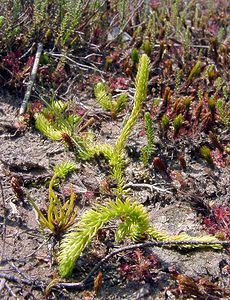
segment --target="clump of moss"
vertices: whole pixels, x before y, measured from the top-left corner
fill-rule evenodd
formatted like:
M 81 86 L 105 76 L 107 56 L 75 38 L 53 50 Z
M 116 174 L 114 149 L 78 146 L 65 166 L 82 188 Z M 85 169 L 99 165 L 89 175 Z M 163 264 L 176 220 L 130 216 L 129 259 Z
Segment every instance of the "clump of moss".
M 213 165 L 213 159 L 212 157 L 210 148 L 206 146 L 202 146 L 200 149 L 200 153 L 202 157 L 202 158 L 208 162 L 208 164 Z

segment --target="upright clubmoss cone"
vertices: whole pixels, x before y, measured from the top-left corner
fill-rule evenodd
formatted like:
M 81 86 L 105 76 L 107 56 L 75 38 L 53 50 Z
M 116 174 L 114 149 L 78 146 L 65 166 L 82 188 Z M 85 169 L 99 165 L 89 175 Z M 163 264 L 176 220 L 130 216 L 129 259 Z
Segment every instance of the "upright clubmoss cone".
M 124 149 L 125 143 L 133 127 L 136 122 L 142 106 L 147 94 L 147 86 L 149 75 L 149 67 L 150 61 L 149 57 L 145 54 L 143 54 L 140 59 L 139 64 L 138 70 L 135 82 L 136 89 L 134 97 L 134 106 L 129 119 L 123 128 L 121 133 L 116 142 L 115 146 L 116 152 L 120 152 Z

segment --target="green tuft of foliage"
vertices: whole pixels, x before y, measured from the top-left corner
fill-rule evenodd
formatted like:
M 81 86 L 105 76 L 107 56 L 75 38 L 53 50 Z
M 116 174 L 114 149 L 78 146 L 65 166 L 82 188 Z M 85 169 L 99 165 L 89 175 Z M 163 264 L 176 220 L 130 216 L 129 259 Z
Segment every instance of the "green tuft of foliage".
M 188 112 L 191 105 L 192 100 L 191 97 L 185 97 L 183 100 L 186 112 Z
M 62 131 L 59 130 L 54 127 L 51 123 L 44 115 L 43 113 L 37 113 L 35 116 L 35 125 L 36 129 L 40 131 L 42 133 L 48 138 L 52 140 L 61 140 L 62 138 Z
M 184 122 L 184 118 L 182 114 L 180 114 L 174 118 L 173 122 L 174 134 L 177 135 Z
M 132 61 L 134 64 L 138 64 L 139 60 L 139 52 L 137 48 L 133 48 L 131 53 L 131 57 Z
M 82 121 L 83 117 L 81 117 L 75 114 L 70 114 L 67 112 L 68 104 L 61 101 L 54 101 L 52 98 L 51 101 L 41 112 L 35 114 L 35 127 L 48 138 L 55 140 L 63 140 L 68 147 L 73 150 L 73 148 L 78 152 L 85 152 L 85 140 L 79 136 L 77 136 L 77 128 Z
M 54 167 L 54 175 L 52 175 L 56 178 L 62 178 L 64 179 L 67 175 L 68 174 L 76 170 L 77 169 L 77 165 L 75 163 L 71 162 L 64 162 Z
M 112 95 L 108 93 L 108 88 L 105 83 L 100 82 L 98 83 L 97 83 L 94 89 L 94 93 L 97 101 L 101 106 L 103 109 L 111 111 L 113 107 L 112 100 Z
M 0 28 L 3 26 L 5 18 L 2 16 L 0 16 Z
M 219 99 L 217 102 L 216 107 L 218 111 L 222 122 L 227 129 L 229 125 L 229 119 L 227 113 L 227 105 L 223 99 Z
M 154 152 L 154 139 L 153 126 L 151 116 L 149 112 L 146 112 L 144 116 L 145 124 L 145 129 L 147 137 L 147 144 L 146 146 L 142 148 L 142 152 L 141 159 L 143 161 L 145 165 L 147 165 L 151 157 Z
M 212 114 L 216 113 L 215 112 L 216 106 L 216 102 L 214 98 L 212 97 L 208 99 L 208 106 Z
M 140 59 L 137 75 L 136 74 L 135 86 L 136 88 L 134 98 L 134 106 L 130 116 L 128 120 L 125 124 L 115 144 L 115 149 L 119 154 L 123 150 L 128 137 L 130 134 L 132 129 L 136 122 L 138 117 L 141 110 L 142 105 L 146 97 L 147 93 L 147 89 L 149 74 L 149 67 L 150 61 L 147 55 L 143 54 Z
M 213 165 L 213 159 L 211 153 L 211 149 L 210 151 L 209 147 L 205 146 L 202 146 L 200 149 L 200 153 L 203 159 L 204 159 L 211 165 Z
M 170 120 L 168 116 L 167 115 L 163 115 L 161 121 L 162 126 L 164 134 L 167 134 L 170 124 Z
M 125 107 L 127 102 L 127 94 L 123 93 L 118 96 L 116 100 L 113 100 L 112 97 L 111 93 L 109 93 L 108 88 L 104 83 L 101 82 L 97 84 L 94 89 L 94 93 L 97 101 L 104 110 L 110 111 L 112 117 L 115 118 L 119 112 L 120 113 Z
M 199 59 L 193 67 L 192 70 L 191 69 L 188 79 L 191 83 L 200 73 L 201 71 L 201 65 L 202 65 L 200 60 Z
M 150 58 L 152 50 L 151 44 L 149 40 L 145 40 L 143 43 L 142 47 L 146 55 L 147 54 Z
M 62 202 L 56 195 L 54 191 L 54 188 L 57 184 L 60 179 L 64 179 L 67 175 L 77 169 L 77 165 L 72 162 L 64 162 L 54 168 L 54 173 L 50 181 L 49 186 L 49 204 L 46 215 L 43 213 L 32 199 L 28 199 L 36 211 L 39 217 L 39 223 L 43 228 L 47 228 L 56 236 L 65 231 L 73 224 L 77 215 L 78 210 L 74 207 L 75 203 L 75 196 L 71 189 L 70 194 L 70 199 L 64 202 L 64 205 Z

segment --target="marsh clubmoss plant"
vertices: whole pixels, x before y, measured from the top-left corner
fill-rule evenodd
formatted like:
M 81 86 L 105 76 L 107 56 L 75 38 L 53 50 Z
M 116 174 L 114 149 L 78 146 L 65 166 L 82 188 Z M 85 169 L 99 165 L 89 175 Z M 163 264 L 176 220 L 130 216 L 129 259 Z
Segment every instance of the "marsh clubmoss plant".
M 217 78 L 218 74 L 217 72 L 214 64 L 210 64 L 212 65 L 208 65 L 206 69 L 207 76 L 210 83 L 213 83 L 216 78 Z
M 142 47 L 146 55 L 147 54 L 150 58 L 152 50 L 151 44 L 149 40 L 145 40 L 143 43 Z
M 201 71 L 201 62 L 202 61 L 198 60 L 191 70 L 188 78 L 188 81 L 192 82 L 200 73 Z
M 218 240 L 216 237 L 212 236 L 204 235 L 206 236 L 192 237 L 185 233 L 183 233 L 176 235 L 168 235 L 167 233 L 159 231 L 152 227 L 150 227 L 147 233 L 153 240 L 162 241 L 185 241 L 190 242 L 195 241 L 203 243 L 207 243 L 207 244 L 193 244 L 182 245 L 178 246 L 179 249 L 183 249 L 186 248 L 190 249 L 195 248 L 200 248 L 209 246 L 214 249 L 222 249 L 222 245 L 218 244 L 207 245 L 211 242 L 218 242 Z
M 75 115 L 68 116 L 66 112 L 66 111 L 68 107 L 68 103 L 65 103 L 61 101 L 55 101 L 52 97 L 50 103 L 47 103 L 47 107 L 45 108 L 40 112 L 35 114 L 35 127 L 47 137 L 53 140 L 61 140 L 61 136 L 63 132 L 70 134 L 75 124 L 79 122 L 81 118 L 79 116 Z
M 171 91 L 170 87 L 167 86 L 165 89 L 163 96 L 163 101 L 167 104 L 168 104 L 170 100 L 172 95 L 172 91 Z
M 196 4 L 195 8 L 194 21 L 194 26 L 196 30 L 198 29 L 199 19 L 199 4 Z
M 0 16 L 0 28 L 3 26 L 5 18 L 2 16 Z
M 133 48 L 131 53 L 131 57 L 132 61 L 134 64 L 138 64 L 139 60 L 139 52 L 137 48 Z
M 28 199 L 38 214 L 39 218 L 39 222 L 42 227 L 47 228 L 55 235 L 62 233 L 71 226 L 74 222 L 78 211 L 75 207 L 75 196 L 71 189 L 70 195 L 70 199 L 64 202 L 64 205 L 62 202 L 57 196 L 54 191 L 54 187 L 58 184 L 59 180 L 65 178 L 67 174 L 76 170 L 77 166 L 74 162 L 64 162 L 54 168 L 54 173 L 50 181 L 49 186 L 49 205 L 47 210 L 47 214 L 44 214 L 37 206 L 35 202 L 31 199 Z
M 184 33 L 183 45 L 184 47 L 184 53 L 185 59 L 187 59 L 189 55 L 189 45 L 191 41 L 191 34 L 190 29 L 188 26 L 187 29 Z
M 214 115 L 216 106 L 216 102 L 214 98 L 212 97 L 208 99 L 208 105 L 210 112 L 211 110 L 212 115 Z
M 41 132 L 48 138 L 54 140 L 61 140 L 62 138 L 62 131 L 56 129 L 46 117 L 41 113 L 39 113 L 35 115 L 35 125 L 36 129 L 37 129 Z
M 123 187 L 125 183 L 123 176 L 123 170 L 125 163 L 124 157 L 124 153 L 125 145 L 130 134 L 136 122 L 141 110 L 142 105 L 146 97 L 147 93 L 147 89 L 149 73 L 149 65 L 150 61 L 147 55 L 143 54 L 140 59 L 137 73 L 135 82 L 135 86 L 134 105 L 131 114 L 129 118 L 123 127 L 120 134 L 117 139 L 114 145 L 112 146 L 105 144 L 101 145 L 89 144 L 88 150 L 91 157 L 95 155 L 103 154 L 107 158 L 108 158 L 111 170 L 111 177 L 117 181 L 117 185 L 116 194 L 121 196 L 124 192 Z
M 123 171 L 125 164 L 124 156 L 124 152 L 119 153 L 114 150 L 114 146 L 112 146 L 108 144 L 93 144 L 93 141 L 89 141 L 91 142 L 87 142 L 87 151 L 85 152 L 80 152 L 79 154 L 81 159 L 86 160 L 87 160 L 96 156 L 100 156 L 102 154 L 108 161 L 110 168 L 110 177 L 116 181 L 117 187 L 114 191 L 117 194 L 123 195 L 124 192 L 123 187 L 125 184 L 124 176 L 123 175 Z
M 124 157 L 124 151 L 127 140 L 135 124 L 140 113 L 143 102 L 145 100 L 147 93 L 147 88 L 149 73 L 149 65 L 150 61 L 147 55 L 143 54 L 140 59 L 138 67 L 135 83 L 134 107 L 129 118 L 122 129 L 121 132 L 113 146 L 106 144 L 95 144 L 89 135 L 84 139 L 76 135 L 76 127 L 80 120 L 82 119 L 77 116 L 73 115 L 68 116 L 65 112 L 66 108 L 60 100 L 58 106 L 55 101 L 51 103 L 52 105 L 41 112 L 35 115 L 35 127 L 48 137 L 55 140 L 59 140 L 63 139 L 66 142 L 72 143 L 80 159 L 86 160 L 98 155 L 103 154 L 108 160 L 110 165 L 112 178 L 117 181 L 117 194 L 120 195 L 124 192 L 123 187 L 125 183 L 123 176 L 123 169 L 125 164 Z M 105 107 L 109 109 L 113 109 L 114 105 L 107 93 L 106 86 L 100 82 L 95 88 L 95 94 L 98 99 L 103 105 Z M 120 109 L 126 101 L 126 96 L 120 95 L 115 105 L 115 109 Z M 54 116 L 49 121 L 50 113 Z
M 163 115 L 161 121 L 163 132 L 166 136 L 167 133 L 170 125 L 170 120 L 168 116 L 167 115 Z
M 149 27 L 150 37 L 151 46 L 153 47 L 155 45 L 156 39 L 156 38 L 158 31 L 156 19 L 156 13 L 157 12 L 153 11 L 152 16 L 149 20 L 149 25 L 148 23 Z M 147 35 L 147 32 L 146 33 Z
M 115 236 L 116 241 L 118 242 L 122 240 L 126 237 L 128 237 L 132 240 L 136 241 L 148 234 L 151 239 L 159 241 L 179 241 L 183 240 L 187 241 L 210 242 L 215 242 L 219 241 L 215 237 L 205 236 L 196 238 L 188 236 L 187 234 L 182 234 L 171 236 L 155 229 L 150 226 L 148 214 L 143 205 L 139 204 L 136 202 L 131 203 L 130 199 L 126 199 L 123 203 L 118 197 L 115 202 L 110 200 L 107 204 L 102 205 L 96 204 L 94 208 L 83 214 L 80 220 L 64 237 L 61 243 L 61 249 L 59 257 L 59 271 L 62 277 L 67 277 L 71 276 L 75 264 L 81 253 L 96 235 L 99 229 L 100 229 L 112 219 L 118 219 L 121 221 L 116 231 Z M 194 245 L 184 245 L 179 247 L 191 248 L 196 247 L 203 247 L 208 245 Z M 214 244 L 210 246 L 216 249 L 220 249 L 221 245 Z
M 85 144 L 84 139 L 77 135 L 77 129 L 79 125 L 82 121 L 85 116 L 81 117 L 75 114 L 70 114 L 67 112 L 68 104 L 61 101 L 55 101 L 52 98 L 50 103 L 46 103 L 47 107 L 40 112 L 34 115 L 35 119 L 35 126 L 37 130 L 38 130 L 48 138 L 52 140 L 63 140 L 70 150 L 74 150 L 78 153 L 79 152 L 85 152 Z
M 229 98 L 229 94 L 227 85 L 224 85 L 222 89 L 223 95 L 225 100 L 227 101 Z
M 105 83 L 100 82 L 98 83 L 97 83 L 94 89 L 94 93 L 97 101 L 101 106 L 103 109 L 107 110 L 111 110 L 113 105 L 112 104 L 112 95 L 109 93 L 108 88 Z
M 182 114 L 180 114 L 176 116 L 173 121 L 174 135 L 177 135 L 178 134 L 180 129 L 182 126 L 184 122 L 184 118 Z
M 185 97 L 183 100 L 185 108 L 185 111 L 188 112 L 191 105 L 192 100 L 191 97 Z
M 138 70 L 135 81 L 135 85 L 134 106 L 131 113 L 131 114 L 129 118 L 122 129 L 121 133 L 117 139 L 115 145 L 115 151 L 119 153 L 121 153 L 123 150 L 128 137 L 130 134 L 136 122 L 141 110 L 142 105 L 146 97 L 147 93 L 147 88 L 149 75 L 149 71 L 150 67 L 149 68 L 150 61 L 147 55 L 143 54 L 140 59 Z
M 115 105 L 114 111 L 115 113 L 116 114 L 120 112 L 126 107 L 127 101 L 127 94 L 125 93 L 123 93 L 119 95 L 116 100 Z
M 216 88 L 217 93 L 220 93 L 222 89 L 223 85 L 223 79 L 220 77 L 216 77 L 218 78 L 214 81 L 214 85 Z
M 205 146 L 202 146 L 200 149 L 200 153 L 203 159 L 204 159 L 211 165 L 213 165 L 213 159 L 211 153 L 211 149 L 210 151 L 209 147 Z
M 147 144 L 146 146 L 142 148 L 142 152 L 141 159 L 144 163 L 146 165 L 148 164 L 149 160 L 154 152 L 154 139 L 153 126 L 151 116 L 149 112 L 146 112 L 144 116 L 145 125 L 145 129 L 147 137 Z
M 121 221 L 120 225 L 119 225 L 115 235 L 117 241 L 120 241 L 128 236 L 135 240 L 139 239 L 149 228 L 149 222 L 148 215 L 143 206 L 138 204 L 137 202 L 131 203 L 129 199 L 124 202 L 117 198 L 115 202 L 110 200 L 107 204 L 103 205 L 98 204 L 83 215 L 81 219 L 70 232 L 65 235 L 61 243 L 61 250 L 59 258 L 59 269 L 61 276 L 66 277 L 71 275 L 75 263 L 79 256 L 85 248 L 92 240 L 100 229 L 112 219 L 120 219 Z
M 220 118 L 222 122 L 226 128 L 229 126 L 229 118 L 228 113 L 230 116 L 230 111 L 228 108 L 229 112 L 227 112 L 227 105 L 223 99 L 219 99 L 217 102 L 216 107 L 218 111 Z
M 124 93 L 120 94 L 115 101 L 114 99 L 113 101 L 111 93 L 109 93 L 108 88 L 106 85 L 106 84 L 100 82 L 100 83 L 97 84 L 94 89 L 94 93 L 97 101 L 104 110 L 110 111 L 112 117 L 115 118 L 116 118 L 117 114 L 122 111 L 125 107 L 127 102 L 127 95 Z

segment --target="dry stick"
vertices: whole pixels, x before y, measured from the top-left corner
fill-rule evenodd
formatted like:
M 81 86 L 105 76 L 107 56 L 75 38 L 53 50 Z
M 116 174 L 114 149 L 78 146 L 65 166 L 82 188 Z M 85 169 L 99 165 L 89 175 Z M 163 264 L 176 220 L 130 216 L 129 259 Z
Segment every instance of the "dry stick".
M 107 73 L 103 71 L 98 69 L 95 67 L 90 66 L 83 64 L 77 62 L 68 56 L 63 54 L 54 53 L 52 52 L 48 52 L 48 55 L 55 57 L 63 57 L 68 60 L 74 64 L 79 67 L 79 69 L 87 71 L 89 69 L 95 70 L 96 71 L 102 74 L 106 74 Z
M 31 253 L 24 257 L 24 259 L 27 259 L 32 256 L 42 248 L 48 241 L 47 239 L 42 243 Z
M 1 293 L 5 286 L 6 280 L 6 278 L 5 280 L 4 278 L 0 280 L 0 293 Z
M 20 56 L 18 60 L 20 60 L 27 56 L 28 53 L 31 52 L 32 48 L 36 45 L 35 44 L 34 42 L 31 47 L 21 56 Z
M 19 300 L 19 299 L 15 293 L 13 291 L 7 282 L 5 282 L 5 287 L 8 291 L 9 293 L 14 299 Z
M 35 80 L 38 68 L 40 58 L 43 48 L 43 44 L 39 42 L 36 54 L 35 59 L 32 70 L 30 80 L 28 84 L 26 92 L 22 103 L 20 108 L 19 115 L 21 115 L 25 113 L 28 101 L 31 95 L 32 90 Z
M 4 134 L 0 135 L 0 138 L 10 138 L 8 139 L 15 137 L 20 131 L 21 130 L 16 130 L 15 133 L 11 134 Z
M 154 190 L 155 190 L 159 192 L 165 192 L 163 193 L 173 194 L 172 192 L 166 189 L 163 189 L 150 184 L 142 183 L 138 184 L 140 183 L 134 183 L 130 182 L 128 183 L 123 187 L 126 188 L 131 188 L 135 189 L 135 188 L 139 189 L 146 188 L 150 190 L 152 194 Z
M 33 288 L 39 289 L 43 290 L 45 285 L 42 281 L 34 279 L 35 280 L 23 279 L 19 278 L 13 275 L 3 274 L 5 273 L 0 273 L 0 278 L 4 279 L 11 282 L 17 283 L 21 285 L 24 284 L 29 286 L 33 286 Z
M 5 252 L 5 248 L 6 232 L 6 218 L 7 214 L 6 207 L 4 192 L 3 189 L 2 180 L 0 177 L 0 185 L 1 195 L 3 207 L 3 212 L 4 216 L 3 214 L 4 219 L 3 223 L 2 238 L 3 242 L 2 247 L 1 262 L 3 261 Z
M 211 47 L 204 45 L 197 45 L 192 44 L 188 45 L 189 48 L 193 48 L 204 49 L 208 49 Z M 172 46 L 181 48 L 183 46 L 180 44 L 174 43 L 176 44 L 172 44 Z M 159 48 L 160 46 L 160 44 L 155 44 L 153 48 Z
M 10 262 L 10 264 L 16 272 L 24 278 L 24 279 L 29 280 L 28 276 L 24 275 L 20 269 L 12 262 Z
M 221 245 L 224 247 L 229 247 L 230 245 L 230 241 L 207 242 L 192 241 L 152 241 L 154 242 L 149 242 L 136 244 L 123 247 L 121 247 L 110 253 L 105 256 L 98 264 L 94 266 L 85 279 L 80 282 L 74 283 L 61 283 L 55 284 L 51 287 L 53 287 L 75 288 L 80 289 L 85 288 L 85 287 L 89 280 L 92 275 L 100 268 L 103 263 L 113 256 L 121 252 L 138 248 L 153 247 L 170 246 L 191 245 Z

